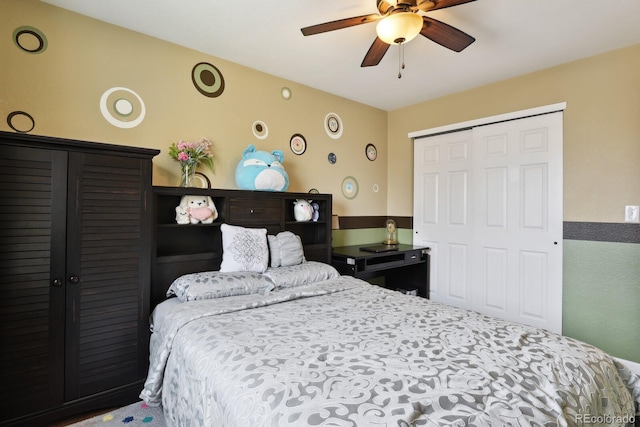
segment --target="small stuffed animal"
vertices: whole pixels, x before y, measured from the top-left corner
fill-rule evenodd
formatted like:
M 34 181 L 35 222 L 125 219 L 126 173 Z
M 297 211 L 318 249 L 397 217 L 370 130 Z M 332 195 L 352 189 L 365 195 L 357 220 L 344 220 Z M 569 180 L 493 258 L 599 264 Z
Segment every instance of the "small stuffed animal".
M 313 217 L 314 209 L 310 202 L 306 200 L 302 199 L 296 199 L 294 202 L 294 217 L 296 221 L 310 221 Z
M 181 198 L 180 205 L 176 208 L 176 212 L 178 212 L 178 208 L 184 209 L 188 214 L 190 223 L 193 224 L 201 223 L 208 224 L 213 222 L 218 217 L 218 213 L 214 203 L 210 196 L 190 195 L 186 195 Z
M 317 202 L 312 202 L 311 205 L 313 208 L 312 222 L 313 221 L 315 222 L 318 221 L 320 214 L 319 212 L 320 206 Z
M 284 157 L 282 150 L 275 150 L 270 153 L 266 151 L 257 151 L 254 145 L 250 144 L 243 152 L 242 157 L 236 168 L 235 177 L 236 183 L 239 188 L 245 190 L 286 191 L 289 185 L 289 178 L 282 164 Z
M 176 223 L 179 224 L 189 224 L 190 222 L 190 217 L 186 207 L 184 207 L 180 205 L 179 205 L 175 207 L 176 215 Z

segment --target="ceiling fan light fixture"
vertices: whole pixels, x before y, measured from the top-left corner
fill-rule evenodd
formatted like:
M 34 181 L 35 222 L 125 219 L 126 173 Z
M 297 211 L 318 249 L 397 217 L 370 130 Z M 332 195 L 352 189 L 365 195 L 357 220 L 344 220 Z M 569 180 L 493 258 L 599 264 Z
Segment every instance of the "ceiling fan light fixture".
M 411 12 L 398 12 L 390 15 L 380 20 L 376 27 L 377 36 L 383 41 L 388 44 L 399 44 L 408 42 L 417 36 L 423 28 L 423 20 L 421 15 Z

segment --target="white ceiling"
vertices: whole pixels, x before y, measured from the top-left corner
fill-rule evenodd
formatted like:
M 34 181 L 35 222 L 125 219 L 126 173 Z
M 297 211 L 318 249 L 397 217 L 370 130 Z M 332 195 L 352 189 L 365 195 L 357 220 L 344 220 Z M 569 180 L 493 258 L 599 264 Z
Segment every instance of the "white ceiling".
M 47 3 L 200 51 L 239 64 L 388 111 L 493 82 L 634 44 L 640 43 L 640 0 L 482 0 L 426 13 L 475 37 L 476 41 L 459 54 L 419 36 L 405 46 L 405 69 L 398 80 L 398 47 L 392 46 L 377 67 L 360 68 L 363 58 L 375 38 L 375 22 L 306 37 L 301 34 L 300 28 L 329 21 L 377 12 L 375 0 L 266 0 L 241 2 L 232 0 L 106 0 L 96 1 L 60 0 L 41 0 Z

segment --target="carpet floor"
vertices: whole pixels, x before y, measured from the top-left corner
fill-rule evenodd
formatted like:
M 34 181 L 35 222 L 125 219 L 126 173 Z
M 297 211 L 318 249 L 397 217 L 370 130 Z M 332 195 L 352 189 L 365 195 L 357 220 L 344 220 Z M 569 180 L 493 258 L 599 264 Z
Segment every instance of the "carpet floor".
M 118 426 L 126 425 L 128 427 L 137 426 L 160 427 L 166 427 L 163 413 L 161 407 L 151 407 L 142 402 L 135 403 L 70 425 L 69 427 Z

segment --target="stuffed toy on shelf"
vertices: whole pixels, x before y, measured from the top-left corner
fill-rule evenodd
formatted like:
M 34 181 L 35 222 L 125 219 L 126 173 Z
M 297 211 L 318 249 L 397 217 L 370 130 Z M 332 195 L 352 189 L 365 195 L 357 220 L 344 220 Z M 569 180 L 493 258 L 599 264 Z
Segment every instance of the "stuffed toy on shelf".
M 249 146 L 243 151 L 242 158 L 239 162 L 236 169 L 235 176 L 236 183 L 239 188 L 245 190 L 280 191 L 286 191 L 289 185 L 289 177 L 282 164 L 284 157 L 282 150 L 274 150 L 271 152 L 257 150 L 253 144 L 249 144 Z
M 199 224 L 197 223 L 210 224 L 218 217 L 218 212 L 212 199 L 210 196 L 198 195 L 184 195 L 181 199 L 180 204 L 175 208 L 176 212 L 176 222 L 179 224 Z

